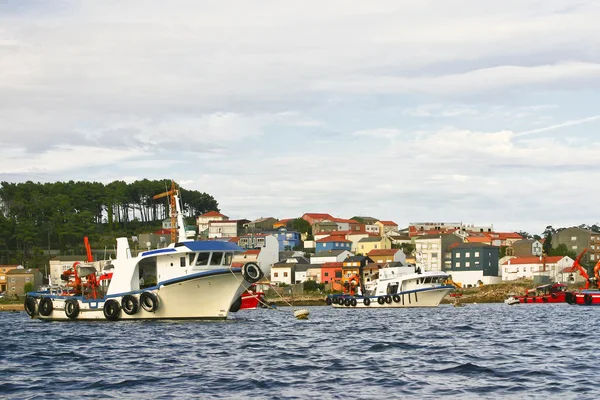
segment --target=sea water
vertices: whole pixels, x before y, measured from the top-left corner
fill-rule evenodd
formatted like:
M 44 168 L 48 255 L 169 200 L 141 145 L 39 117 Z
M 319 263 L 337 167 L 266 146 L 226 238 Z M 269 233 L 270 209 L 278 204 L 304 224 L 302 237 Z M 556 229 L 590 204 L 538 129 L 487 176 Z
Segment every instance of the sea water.
M 0 398 L 14 399 L 83 398 L 122 399 L 159 398 L 282 399 L 396 399 L 402 398 L 504 399 L 595 399 L 600 398 L 600 363 L 598 355 L 600 307 L 585 307 L 562 304 L 519 305 L 491 304 L 469 304 L 458 308 L 447 305 L 428 309 L 334 309 L 330 307 L 308 307 L 311 313 L 308 320 L 295 320 L 292 308 L 245 310 L 231 315 L 229 321 L 45 322 L 29 319 L 25 313 L 0 313 Z

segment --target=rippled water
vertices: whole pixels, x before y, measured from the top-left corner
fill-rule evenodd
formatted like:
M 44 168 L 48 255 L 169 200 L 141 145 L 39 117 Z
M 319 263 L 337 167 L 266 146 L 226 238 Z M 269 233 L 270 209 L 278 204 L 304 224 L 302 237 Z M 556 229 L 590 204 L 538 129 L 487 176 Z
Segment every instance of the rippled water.
M 503 304 L 473 304 L 459 309 L 446 305 L 433 309 L 357 310 L 310 307 L 310 320 L 295 320 L 291 309 L 239 311 L 227 322 L 52 322 L 31 321 L 25 313 L 0 313 L 0 324 L 3 334 L 0 343 L 0 398 L 15 398 L 188 398 L 372 399 L 379 398 L 497 398 L 518 399 L 557 397 L 569 399 L 600 398 L 597 328 L 600 320 L 600 307 L 582 307 L 559 304 L 507 306 Z

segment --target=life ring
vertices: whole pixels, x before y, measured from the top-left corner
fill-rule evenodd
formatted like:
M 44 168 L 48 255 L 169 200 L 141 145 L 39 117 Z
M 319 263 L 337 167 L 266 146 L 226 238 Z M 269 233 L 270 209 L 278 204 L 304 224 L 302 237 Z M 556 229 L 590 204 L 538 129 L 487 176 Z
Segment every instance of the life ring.
M 591 305 L 593 301 L 593 299 L 591 295 L 589 294 L 585 294 L 584 297 L 584 303 L 587 305 Z
M 117 320 L 119 317 L 121 312 L 121 308 L 117 300 L 113 299 L 109 299 L 104 303 L 103 310 L 104 315 L 106 319 L 113 321 Z
M 155 312 L 157 309 L 159 305 L 158 298 L 153 292 L 145 291 L 140 296 L 140 303 L 143 309 L 148 312 Z
M 377 300 L 380 305 L 383 305 L 385 302 L 385 298 L 383 297 L 379 297 Z
M 556 293 L 552 293 L 551 296 L 553 299 L 556 299 L 557 297 Z
M 575 302 L 574 296 L 571 292 L 567 292 L 565 295 L 565 301 L 570 304 L 576 303 Z
M 389 304 L 393 303 L 392 302 L 392 297 L 390 295 L 386 295 L 388 296 L 385 296 L 385 302 Z
M 263 272 L 257 264 L 252 262 L 247 262 L 242 268 L 242 274 L 245 280 L 250 283 L 255 283 L 264 277 Z
M 356 298 L 352 298 L 350 302 L 350 304 L 352 307 L 356 307 L 357 306 L 357 302 Z
M 80 312 L 80 307 L 78 301 L 75 299 L 71 298 L 66 300 L 64 305 L 64 309 L 66 316 L 70 319 L 76 319 Z
M 346 307 L 350 306 L 351 302 L 350 298 L 346 298 L 344 302 L 344 304 Z
M 37 302 L 35 298 L 30 296 L 26 296 L 25 299 L 24 304 L 24 308 L 26 312 L 30 317 L 34 317 L 37 313 Z
M 370 306 L 371 300 L 368 298 L 364 298 L 363 300 L 363 304 L 366 306 Z
M 240 295 L 232 304 L 230 307 L 229 311 L 232 312 L 237 312 L 240 310 L 242 301 L 242 297 Z
M 393 300 L 394 302 L 399 303 L 401 301 L 401 297 L 400 296 L 396 294 L 397 295 L 393 295 Z
M 139 308 L 139 304 L 138 299 L 133 295 L 129 294 L 124 296 L 123 297 L 121 301 L 121 306 L 124 312 L 128 315 L 134 315 L 138 312 Z
M 326 303 L 327 305 L 331 305 L 332 304 L 332 300 L 331 297 L 328 296 L 326 299 Z
M 39 310 L 39 314 L 43 316 L 48 316 L 52 313 L 53 309 L 53 303 L 51 298 L 49 297 L 42 297 L 40 300 L 38 308 Z

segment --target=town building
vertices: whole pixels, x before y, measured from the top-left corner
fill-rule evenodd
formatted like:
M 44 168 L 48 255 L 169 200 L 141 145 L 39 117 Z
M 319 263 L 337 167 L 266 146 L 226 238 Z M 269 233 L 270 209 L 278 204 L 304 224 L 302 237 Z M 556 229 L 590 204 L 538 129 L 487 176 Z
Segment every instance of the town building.
M 380 249 L 391 249 L 391 241 L 389 238 L 380 236 L 369 236 L 364 238 L 363 238 L 358 241 L 357 249 L 357 253 L 365 255 L 366 254 L 373 250 Z
M 586 264 L 591 261 L 595 262 L 600 259 L 600 248 L 597 247 L 600 245 L 600 233 L 592 232 L 591 230 L 577 227 L 568 228 L 559 230 L 552 235 L 551 246 L 555 249 L 562 244 L 566 245 L 567 249 L 579 255 L 584 249 L 588 249 L 581 259 L 581 264 Z
M 510 281 L 520 279 L 532 279 L 536 276 L 545 276 L 551 281 L 560 281 L 564 278 L 563 271 L 573 266 L 574 260 L 567 256 L 549 256 L 545 257 L 533 256 L 527 257 L 515 257 L 508 259 L 501 264 L 503 281 Z
M 301 272 L 305 273 L 309 266 L 309 262 L 306 258 L 302 257 L 292 257 L 273 264 L 271 271 L 271 275 L 270 279 L 272 283 L 279 284 L 283 284 L 290 285 L 296 282 L 296 275 L 295 277 L 296 266 L 305 266 L 297 271 Z
M 391 221 L 378 221 L 374 224 L 379 227 L 379 233 L 382 235 L 389 235 L 394 233 L 398 231 L 398 226 L 395 222 Z
M 352 241 L 346 239 L 342 236 L 333 235 L 317 240 L 316 241 L 316 253 L 332 250 L 346 250 L 350 251 L 352 246 Z
M 354 255 L 353 253 L 347 250 L 327 250 L 329 251 L 318 252 L 313 256 L 310 259 L 311 264 L 323 264 L 329 262 L 343 262 L 347 258 Z
M 243 225 L 251 221 L 245 219 L 241 219 L 237 220 L 215 220 L 209 221 L 208 232 L 208 238 L 217 238 L 236 237 L 241 235 L 244 231 Z
M 200 237 L 208 237 L 208 233 L 209 223 L 212 221 L 218 221 L 229 220 L 229 217 L 217 211 L 210 211 L 201 215 L 196 218 L 196 223 L 198 227 L 198 233 Z
M 431 235 L 422 235 L 414 237 L 417 265 L 424 271 L 442 271 L 451 269 L 451 245 L 463 243 L 462 239 L 458 236 L 453 234 L 435 234 Z
M 533 239 L 523 239 L 513 242 L 509 248 L 506 249 L 506 254 L 511 255 L 517 257 L 542 256 L 543 250 L 543 244 L 539 240 Z
M 8 282 L 7 274 L 9 270 L 15 269 L 19 267 L 19 265 L 0 265 L 0 293 L 2 293 L 7 292 Z
M 259 233 L 263 231 L 268 231 L 273 230 L 273 225 L 279 221 L 275 218 L 271 217 L 264 217 L 249 222 L 244 224 L 243 225 L 245 229 L 246 233 L 250 234 L 251 233 Z
M 501 271 L 499 269 L 499 247 L 483 243 L 459 243 L 450 246 L 451 250 L 451 268 L 445 271 L 452 275 L 452 280 L 461 283 L 463 287 L 475 287 L 484 284 L 496 284 L 502 281 Z
M 289 230 L 285 227 L 280 227 L 274 234 L 277 238 L 279 243 L 279 247 L 280 251 L 291 250 L 297 248 L 301 248 L 303 245 L 301 233 L 293 230 Z
M 382 266 L 389 263 L 394 262 L 400 262 L 405 265 L 406 263 L 406 256 L 404 252 L 400 249 L 373 249 L 366 255 L 373 260 L 373 262 Z
M 330 286 L 330 291 L 342 291 L 342 276 L 343 262 L 326 262 L 321 265 L 321 282 Z
M 43 283 L 43 273 L 37 268 L 23 268 L 19 267 L 6 271 L 7 281 L 7 289 L 6 294 L 10 296 L 22 296 L 26 294 L 26 285 L 30 284 L 29 286 L 31 291 L 36 291 Z

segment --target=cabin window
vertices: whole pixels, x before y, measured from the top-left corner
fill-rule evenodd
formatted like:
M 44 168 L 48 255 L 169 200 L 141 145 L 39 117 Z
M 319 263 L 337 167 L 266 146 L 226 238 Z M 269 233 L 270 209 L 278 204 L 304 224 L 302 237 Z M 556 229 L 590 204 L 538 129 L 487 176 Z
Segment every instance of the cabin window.
M 139 281 L 139 288 L 142 289 L 153 286 L 157 284 L 157 267 L 155 259 L 147 259 L 141 261 L 138 267 L 139 273 L 138 277 Z
M 210 265 L 221 265 L 221 263 L 223 259 L 223 253 L 221 252 L 214 252 L 212 255 L 210 262 Z
M 189 259 L 189 265 L 193 265 L 194 263 L 194 259 L 196 255 L 195 253 L 191 253 L 188 255 Z
M 186 267 L 186 258 L 184 257 L 180 257 L 180 267 Z
M 198 253 L 198 255 L 195 264 L 197 266 L 203 266 L 208 265 L 208 260 L 210 256 L 210 253 Z
M 232 263 L 233 257 L 233 253 L 226 253 L 225 252 L 224 257 L 223 265 L 228 266 L 230 266 Z
M 388 284 L 387 290 L 387 294 L 396 294 L 398 291 L 398 286 L 399 286 L 397 282 L 393 284 Z
M 424 283 L 428 284 L 426 283 L 432 283 L 432 278 L 430 277 L 426 277 Z

